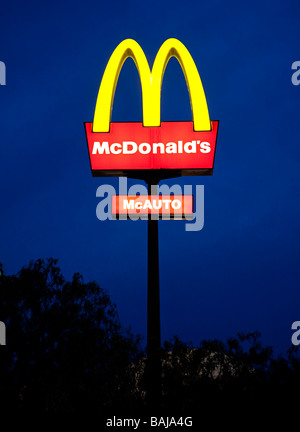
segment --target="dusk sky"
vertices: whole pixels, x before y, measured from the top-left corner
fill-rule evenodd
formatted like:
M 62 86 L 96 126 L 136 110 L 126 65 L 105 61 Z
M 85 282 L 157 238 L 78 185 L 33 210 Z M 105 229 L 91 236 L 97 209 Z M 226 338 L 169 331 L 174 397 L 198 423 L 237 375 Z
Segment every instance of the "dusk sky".
M 107 2 L 86 0 L 80 1 L 27 2 L 15 1 L 2 3 L 0 17 L 0 60 L 6 64 L 6 85 L 0 86 L 0 259 L 6 274 L 14 274 L 33 259 L 55 257 L 66 278 L 70 279 L 74 272 L 81 272 L 85 282 L 96 280 L 116 304 L 122 324 L 146 338 L 147 252 L 147 221 L 99 221 L 96 216 L 96 190 L 100 185 L 109 184 L 118 189 L 118 178 L 92 178 L 83 122 L 93 121 L 96 98 L 103 73 L 111 53 L 123 39 L 132 38 L 141 45 L 151 66 L 162 43 L 170 37 L 178 38 L 191 53 L 202 79 L 211 119 L 220 121 L 213 176 L 183 177 L 161 182 L 171 184 L 205 185 L 204 229 L 197 232 L 187 232 L 183 221 L 159 221 L 161 312 L 162 341 L 176 334 L 182 339 L 197 344 L 205 338 L 225 340 L 238 332 L 261 331 L 263 344 L 275 346 L 276 352 L 285 352 L 291 345 L 292 323 L 300 319 L 299 248 L 299 227 L 300 87 L 292 84 L 292 63 L 300 60 L 300 4 L 296 1 L 254 1 L 250 3 L 211 1 L 121 1 Z M 162 120 L 192 120 L 186 83 L 178 62 L 173 57 L 167 66 L 162 87 Z M 116 90 L 112 121 L 142 121 L 141 91 L 139 77 L 133 61 L 129 59 L 124 64 Z M 139 182 L 128 179 L 129 185 Z

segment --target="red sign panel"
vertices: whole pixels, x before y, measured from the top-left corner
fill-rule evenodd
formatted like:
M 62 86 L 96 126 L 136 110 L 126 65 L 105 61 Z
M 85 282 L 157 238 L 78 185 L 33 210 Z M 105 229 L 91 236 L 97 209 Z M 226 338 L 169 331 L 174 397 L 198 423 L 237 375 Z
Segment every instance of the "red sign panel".
M 212 131 L 195 132 L 193 128 L 193 121 L 188 122 L 162 122 L 160 127 L 144 127 L 142 123 L 111 123 L 109 133 L 92 132 L 92 123 L 85 123 L 92 174 L 96 176 L 113 175 L 117 176 L 128 175 L 134 171 L 157 170 L 174 170 L 180 175 L 193 175 L 212 174 L 218 127 L 218 121 L 211 121 Z
M 163 218 L 163 216 L 168 216 L 172 218 L 183 219 L 193 217 L 193 195 L 143 195 L 134 196 L 120 195 L 112 195 L 112 215 L 116 216 L 121 215 L 147 215 L 155 214 Z

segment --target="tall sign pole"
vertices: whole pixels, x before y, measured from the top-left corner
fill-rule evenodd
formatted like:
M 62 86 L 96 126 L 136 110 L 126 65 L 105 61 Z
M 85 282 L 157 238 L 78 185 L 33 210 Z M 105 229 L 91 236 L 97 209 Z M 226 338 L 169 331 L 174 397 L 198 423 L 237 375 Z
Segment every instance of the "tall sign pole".
M 161 339 L 160 316 L 160 299 L 159 276 L 159 252 L 158 229 L 158 218 L 153 219 L 149 216 L 148 223 L 148 281 L 147 304 L 147 361 L 146 365 L 147 387 L 147 401 L 150 408 L 159 408 L 161 400 Z M 156 193 L 157 186 L 151 185 L 151 180 L 148 180 L 148 196 Z

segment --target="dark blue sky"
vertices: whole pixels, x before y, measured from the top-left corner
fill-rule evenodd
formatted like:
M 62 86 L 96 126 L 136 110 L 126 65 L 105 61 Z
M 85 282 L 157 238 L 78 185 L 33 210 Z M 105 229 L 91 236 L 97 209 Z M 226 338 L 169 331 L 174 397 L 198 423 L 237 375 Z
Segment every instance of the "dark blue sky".
M 124 1 L 105 2 L 87 1 L 27 2 L 15 1 L 2 3 L 0 19 L 0 58 L 7 66 L 7 86 L 0 86 L 0 259 L 7 274 L 16 272 L 31 259 L 57 257 L 65 277 L 70 278 L 74 272 L 82 273 L 86 281 L 95 280 L 108 291 L 117 306 L 122 323 L 145 336 L 146 325 L 147 255 L 147 225 L 145 221 L 99 221 L 96 217 L 96 188 L 102 184 L 118 185 L 118 179 L 91 178 L 83 121 L 92 121 L 98 89 L 105 66 L 114 48 L 125 38 L 133 38 L 141 45 L 151 65 L 161 44 L 169 37 L 176 37 L 187 46 L 197 66 L 204 86 L 211 118 L 220 122 L 213 176 L 168 180 L 168 184 L 205 184 L 205 226 L 201 232 L 185 232 L 184 222 L 166 221 L 159 222 L 162 338 L 169 338 L 175 334 L 196 344 L 204 338 L 227 338 L 239 331 L 261 330 L 263 342 L 274 346 L 279 351 L 285 351 L 290 345 L 292 322 L 300 319 L 299 260 L 299 144 L 300 127 L 299 116 L 300 88 L 291 84 L 292 63 L 300 59 L 300 6 L 298 1 L 253 1 L 249 6 L 240 2 Z M 181 68 L 172 58 L 166 70 L 162 93 L 162 120 L 192 120 L 188 95 Z M 124 65 L 117 88 L 113 112 L 113 121 L 142 120 L 140 83 L 133 61 L 129 60 Z

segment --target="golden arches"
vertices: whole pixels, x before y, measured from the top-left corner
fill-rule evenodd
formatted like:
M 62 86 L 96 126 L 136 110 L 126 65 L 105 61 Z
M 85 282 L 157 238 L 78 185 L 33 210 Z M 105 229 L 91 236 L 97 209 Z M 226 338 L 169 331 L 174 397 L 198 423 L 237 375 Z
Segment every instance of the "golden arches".
M 183 44 L 177 39 L 172 38 L 165 41 L 159 49 L 151 72 L 145 55 L 142 49 L 138 43 L 131 39 L 127 39 L 120 43 L 114 51 L 110 58 L 104 73 L 98 94 L 95 111 L 93 125 L 93 132 L 108 132 L 109 128 L 115 91 L 120 72 L 125 61 L 129 57 L 133 58 L 139 73 L 141 82 L 143 103 L 143 125 L 147 127 L 156 126 L 160 126 L 161 87 L 165 69 L 170 58 L 175 57 L 178 61 L 183 71 L 186 81 L 189 93 L 195 131 L 206 131 L 211 130 L 211 126 L 206 99 L 201 80 L 196 66 L 189 52 Z

